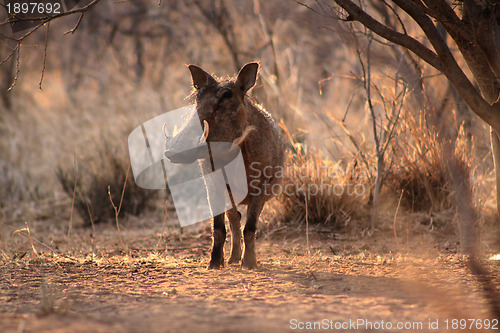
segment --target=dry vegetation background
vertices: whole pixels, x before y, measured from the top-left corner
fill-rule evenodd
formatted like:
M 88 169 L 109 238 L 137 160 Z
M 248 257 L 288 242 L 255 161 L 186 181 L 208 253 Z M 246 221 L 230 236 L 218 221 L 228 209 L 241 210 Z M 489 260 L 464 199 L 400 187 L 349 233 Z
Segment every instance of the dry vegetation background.
M 135 256 L 158 256 L 175 260 L 175 252 L 168 252 L 172 239 L 181 238 L 171 200 L 166 192 L 148 192 L 136 187 L 128 170 L 127 137 L 131 130 L 152 117 L 185 105 L 191 89 L 191 80 L 185 64 L 196 64 L 217 75 L 234 74 L 246 61 L 260 61 L 260 78 L 251 95 L 266 107 L 277 122 L 288 151 L 286 184 L 310 185 L 337 184 L 366 189 L 359 195 L 320 193 L 306 197 L 302 192 L 281 196 L 267 205 L 260 222 L 260 238 L 277 244 L 297 238 L 305 240 L 306 223 L 310 235 L 327 235 L 329 241 L 362 240 L 363 246 L 344 243 L 330 247 L 334 255 L 354 248 L 358 254 L 369 249 L 386 253 L 435 252 L 459 253 L 461 236 L 451 188 L 447 179 L 447 162 L 442 153 L 443 131 L 455 144 L 455 153 L 462 164 L 462 176 L 470 179 L 482 254 L 488 256 L 498 250 L 492 158 L 489 149 L 489 129 L 470 112 L 444 78 L 407 53 L 374 40 L 369 43 L 363 31 L 334 20 L 328 3 L 309 3 L 314 10 L 292 1 L 191 1 L 129 1 L 123 2 L 103 1 L 86 14 L 74 34 L 63 34 L 75 25 L 78 17 L 65 17 L 50 24 L 46 63 L 40 88 L 46 36 L 43 28 L 24 42 L 20 54 L 20 68 L 15 86 L 6 92 L 17 73 L 15 57 L 0 66 L 1 95 L 0 104 L 0 261 L 4 270 L 14 262 L 36 257 L 44 253 L 73 260 L 100 260 L 115 254 Z M 379 140 L 384 148 L 384 162 L 376 215 L 373 207 L 377 178 L 377 155 L 371 110 L 374 114 Z M 5 58 L 13 44 L 8 39 L 0 39 L 0 55 Z M 209 224 L 204 222 L 182 232 L 200 232 L 206 236 Z M 117 220 L 110 198 L 117 207 L 127 178 L 121 213 Z M 199 252 L 195 264 L 202 266 L 207 255 Z M 367 85 L 371 90 L 372 110 L 367 102 Z M 117 222 L 121 228 L 120 236 L 115 226 Z
M 12 90 L 7 92 L 16 74 L 15 56 L 2 65 L 1 162 L 1 193 L 2 221 L 8 225 L 46 219 L 69 221 L 76 165 L 75 225 L 107 220 L 113 221 L 115 216 L 108 191 L 118 206 L 128 166 L 127 137 L 132 129 L 156 115 L 186 105 L 191 86 L 186 64 L 198 64 L 219 75 L 234 74 L 244 62 L 256 60 L 261 64 L 260 79 L 252 95 L 273 114 L 289 151 L 287 183 L 303 189 L 340 184 L 335 191 L 323 191 L 308 198 L 309 222 L 329 225 L 334 228 L 354 227 L 358 233 L 370 227 L 377 174 L 377 149 L 373 133 L 373 118 L 367 100 L 366 88 L 369 81 L 378 139 L 384 149 L 384 166 L 381 172 L 382 185 L 374 230 L 392 227 L 396 208 L 400 203 L 399 220 L 408 220 L 407 227 L 431 231 L 438 227 L 453 223 L 454 208 L 446 178 L 446 161 L 442 154 L 438 132 L 443 129 L 455 144 L 456 153 L 464 165 L 464 177 L 470 177 L 475 194 L 474 201 L 482 225 L 493 218 L 492 162 L 489 150 L 488 129 L 472 115 L 444 78 L 405 53 L 373 41 L 369 45 L 362 31 L 341 24 L 333 18 L 333 8 L 312 3 L 314 10 L 293 2 L 240 1 L 233 4 L 220 1 L 151 4 L 139 1 L 121 3 L 103 2 L 89 12 L 74 34 L 65 34 L 76 22 L 77 17 L 66 17 L 51 23 L 43 81 L 39 84 L 43 66 L 46 32 L 43 28 L 23 44 L 17 81 Z M 129 173 L 122 213 L 136 215 L 157 209 L 152 215 L 161 220 L 166 194 L 136 189 Z M 296 191 L 298 195 L 282 196 L 270 206 L 264 222 L 304 224 L 306 217 L 304 192 Z M 6 56 L 13 44 L 4 38 L 1 52 Z

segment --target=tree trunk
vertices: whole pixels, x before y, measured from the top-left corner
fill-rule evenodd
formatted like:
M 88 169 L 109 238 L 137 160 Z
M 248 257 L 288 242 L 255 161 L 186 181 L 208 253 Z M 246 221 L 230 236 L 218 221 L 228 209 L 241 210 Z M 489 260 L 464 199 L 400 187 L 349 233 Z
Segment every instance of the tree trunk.
M 490 133 L 492 153 L 494 162 L 495 172 L 496 187 L 497 205 L 497 218 L 500 219 L 500 138 L 497 132 L 491 129 Z
M 500 52 L 500 26 L 497 19 L 498 13 L 497 6 L 493 6 L 494 11 L 486 2 L 483 7 L 475 1 L 464 1 L 463 14 L 463 20 L 472 26 L 477 43 L 486 63 L 482 59 L 477 57 L 476 51 L 470 52 L 470 45 L 458 45 L 468 65 L 471 70 L 485 100 L 492 104 L 498 100 L 500 93 L 500 57 L 497 56 Z M 491 128 L 490 133 L 492 154 L 494 162 L 496 186 L 497 204 L 497 218 L 500 219 L 500 136 L 498 130 Z

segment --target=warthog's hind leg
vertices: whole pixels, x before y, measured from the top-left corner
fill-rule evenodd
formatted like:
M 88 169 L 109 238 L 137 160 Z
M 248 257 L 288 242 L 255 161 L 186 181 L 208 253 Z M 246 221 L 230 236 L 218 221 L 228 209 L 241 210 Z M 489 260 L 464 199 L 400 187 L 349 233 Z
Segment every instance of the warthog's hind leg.
M 213 242 L 211 254 L 211 258 L 210 263 L 208 267 L 210 269 L 218 269 L 224 266 L 224 244 L 226 236 L 226 230 L 224 222 L 224 213 L 214 216 L 213 223 Z
M 232 239 L 232 248 L 230 258 L 228 262 L 230 264 L 235 263 L 239 263 L 241 259 L 242 251 L 241 242 L 242 236 L 241 223 L 240 225 L 241 217 L 241 213 L 234 208 L 233 208 L 226 212 L 230 223 Z

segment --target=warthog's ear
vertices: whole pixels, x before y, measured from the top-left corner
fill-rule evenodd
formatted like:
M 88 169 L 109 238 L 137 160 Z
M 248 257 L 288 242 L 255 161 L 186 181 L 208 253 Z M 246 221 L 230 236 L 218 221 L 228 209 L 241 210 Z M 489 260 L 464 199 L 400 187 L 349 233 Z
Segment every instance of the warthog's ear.
M 202 88 L 209 84 L 215 84 L 216 80 L 209 74 L 199 67 L 194 65 L 189 65 L 188 68 L 190 70 L 194 88 L 198 89 Z
M 239 72 L 238 75 L 236 82 L 237 86 L 244 92 L 246 92 L 255 85 L 259 66 L 259 64 L 254 62 L 255 63 L 249 63 L 244 66 Z

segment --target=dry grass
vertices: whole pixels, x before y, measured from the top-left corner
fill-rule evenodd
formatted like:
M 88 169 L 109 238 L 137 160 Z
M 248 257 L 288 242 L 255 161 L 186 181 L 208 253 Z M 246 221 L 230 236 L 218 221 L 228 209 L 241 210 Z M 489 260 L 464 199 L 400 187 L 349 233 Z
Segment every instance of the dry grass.
M 97 223 L 114 219 L 116 214 L 115 210 L 110 199 L 110 195 L 114 203 L 119 202 L 123 194 L 123 200 L 121 203 L 120 216 L 127 214 L 138 215 L 148 208 L 148 203 L 153 199 L 156 192 L 146 190 L 139 187 L 134 183 L 126 158 L 126 154 L 120 154 L 112 150 L 109 145 L 105 142 L 98 158 L 92 163 L 87 164 L 79 163 L 76 170 L 68 171 L 59 166 L 56 173 L 57 178 L 66 194 L 70 197 L 75 199 L 75 209 L 84 220 L 84 224 L 89 226 L 93 223 Z M 76 171 L 76 185 L 75 182 L 75 171 Z
M 350 39 L 330 19 L 318 15 L 292 1 L 226 1 L 241 62 L 260 61 L 260 79 L 251 94 L 274 116 L 289 150 L 283 187 L 284 192 L 267 204 L 259 226 L 260 234 L 282 236 L 281 240 L 259 240 L 263 271 L 245 271 L 230 266 L 218 273 L 204 270 L 211 242 L 209 222 L 180 229 L 171 204 L 165 207 L 164 193 L 137 189 L 130 173 L 125 183 L 128 161 L 126 139 L 132 129 L 155 116 L 188 104 L 185 98 L 192 88 L 186 64 L 197 64 L 218 75 L 235 73 L 230 51 L 216 27 L 206 22 L 189 2 L 164 2 L 143 12 L 153 16 L 160 6 L 171 6 L 167 16 L 143 21 L 121 16 L 137 11 L 136 2 L 102 2 L 99 10 L 120 23 L 116 28 L 99 20 L 102 15 L 86 15 L 76 34 L 62 35 L 76 23 L 67 26 L 52 24 L 43 89 L 38 88 L 44 40 L 43 34 L 26 42 L 21 53 L 22 72 L 12 97 L 12 111 L 0 110 L 0 261 L 7 269 L 1 270 L 0 285 L 7 296 L 4 311 L 28 312 L 26 303 L 36 301 L 34 312 L 55 317 L 69 307 L 82 316 L 82 327 L 107 321 L 138 325 L 151 321 L 149 312 L 138 320 L 127 312 L 124 318 L 115 316 L 126 302 L 147 310 L 158 297 L 172 299 L 171 317 L 179 314 L 178 297 L 184 293 L 205 309 L 227 307 L 228 296 L 243 307 L 240 296 L 249 294 L 257 307 L 266 304 L 261 317 L 277 310 L 281 319 L 293 313 L 275 303 L 297 304 L 299 298 L 315 317 L 319 308 L 334 314 L 340 298 L 343 304 L 358 300 L 358 315 L 389 308 L 388 318 L 395 318 L 399 305 L 409 308 L 446 299 L 450 293 L 422 295 L 422 284 L 411 287 L 420 298 L 401 299 L 402 291 L 387 274 L 421 282 L 421 275 L 404 277 L 417 268 L 421 253 L 442 256 L 442 276 L 428 273 L 426 284 L 460 285 L 455 294 L 478 288 L 462 263 L 458 223 L 440 140 L 421 116 L 411 91 L 386 156 L 387 160 L 378 218 L 372 230 L 370 221 L 375 169 L 375 156 L 371 122 L 359 78 L 361 71 Z M 456 140 L 455 155 L 461 163 L 462 175 L 471 179 L 484 252 L 498 251 L 498 226 L 492 223 L 495 209 L 494 181 L 487 129 L 475 119 L 468 130 L 455 124 L 471 118 L 453 120 L 455 104 L 449 104 L 442 117 Z M 382 52 L 373 57 L 372 80 L 381 93 L 373 100 L 380 122 L 376 125 L 384 132 L 384 105 L 394 100 L 390 94 L 396 76 L 405 71 L 391 54 Z M 430 111 L 438 108 L 449 87 L 443 76 L 430 75 L 423 80 Z M 88 227 L 71 229 L 72 199 L 75 191 L 75 210 L 86 223 L 118 220 L 109 196 L 118 208 L 124 183 L 126 187 L 120 211 L 119 230 L 109 223 L 97 224 L 90 234 Z M 165 32 L 165 36 L 136 38 L 129 34 L 131 24 L 140 31 Z M 398 262 L 409 251 L 419 255 L 405 266 Z M 155 322 L 155 327 L 165 327 L 176 321 L 162 315 L 169 320 Z M 270 285 L 276 285 L 275 299 L 269 297 Z M 352 318 L 352 307 L 345 307 L 345 318 Z M 420 312 L 425 320 L 438 311 Z M 239 314 L 233 313 L 226 318 L 230 325 Z M 284 290 L 282 283 L 289 283 L 291 272 L 295 281 Z M 435 261 L 428 261 L 429 272 L 436 270 Z M 497 263 L 488 262 L 489 269 L 497 273 Z M 40 330 L 37 320 L 26 330 Z M 466 299 L 454 305 L 473 307 Z M 384 303 L 390 293 L 396 302 Z M 178 321 L 180 332 L 187 321 Z M 75 190 L 74 156 L 77 160 Z M 376 285 L 384 292 L 373 294 Z M 307 247 L 303 232 L 307 225 Z M 192 318 L 192 311 L 186 311 L 186 318 Z M 205 304 L 201 297 L 213 298 Z M 453 278 L 450 272 L 462 272 Z M 128 308 L 141 315 L 140 309 Z
M 282 186 L 282 190 L 274 206 L 278 214 L 277 221 L 286 224 L 303 224 L 307 222 L 313 224 L 323 224 L 334 230 L 339 230 L 349 225 L 355 220 L 369 217 L 368 200 L 368 190 L 370 185 L 365 171 L 357 167 L 357 161 L 353 160 L 346 163 L 334 162 L 327 158 L 319 151 L 310 151 L 300 151 L 295 153 L 289 152 L 285 166 L 285 174 Z
M 174 36 L 142 39 L 142 77 L 137 77 L 138 61 L 134 39 L 124 34 L 116 34 L 113 46 L 107 38 L 110 27 L 83 19 L 81 30 L 75 35 L 62 36 L 65 27 L 53 25 L 43 89 L 38 89 L 40 51 L 22 53 L 23 74 L 14 90 L 13 112 L 2 114 L 0 148 L 4 153 L 0 167 L 0 204 L 15 206 L 15 216 L 10 206 L 2 210 L 2 219 L 7 224 L 26 219 L 50 219 L 50 211 L 69 221 L 74 187 L 73 158 L 79 159 L 75 208 L 89 225 L 88 202 L 94 222 L 116 217 L 107 192 L 108 185 L 115 203 L 119 201 L 127 167 L 126 139 L 131 129 L 152 117 L 184 105 L 191 89 L 186 63 L 198 64 L 218 75 L 235 73 L 230 51 L 217 29 L 198 17 L 199 13 L 183 4 L 169 11 L 169 24 L 175 24 Z M 360 67 L 353 52 L 340 41 L 347 37 L 322 27 L 336 27 L 334 23 L 297 4 L 278 1 L 247 1 L 232 3 L 226 1 L 238 42 L 240 61 L 259 60 L 261 65 L 260 79 L 252 93 L 280 123 L 285 124 L 292 140 L 284 185 L 293 190 L 267 205 L 266 220 L 285 224 L 309 222 L 337 229 L 368 222 L 374 175 L 374 159 L 371 126 L 359 82 Z M 451 219 L 453 211 L 445 178 L 446 162 L 440 153 L 438 139 L 427 132 L 424 124 L 406 111 L 393 144 L 388 150 L 388 166 L 380 214 L 379 226 L 393 221 L 396 205 L 403 190 L 398 219 L 412 220 L 411 213 L 447 212 L 446 219 Z M 457 153 L 464 162 L 464 177 L 473 172 L 477 204 L 491 212 L 493 183 L 487 137 L 479 132 L 485 129 L 479 126 L 472 130 L 482 156 L 477 160 L 477 151 L 464 151 L 465 138 L 459 134 Z M 390 91 L 396 69 L 384 54 L 373 62 L 373 83 L 381 86 L 379 91 Z M 121 212 L 139 213 L 149 196 L 135 188 L 130 174 Z M 344 121 L 359 144 L 359 151 L 354 149 L 346 133 L 333 122 L 326 123 L 329 114 Z M 443 77 L 427 79 L 433 88 L 434 100 L 439 101 L 447 87 Z M 164 200 L 151 200 L 161 221 Z M 363 185 L 363 193 L 353 195 L 347 189 Z M 95 52 L 81 50 L 87 41 L 95 46 Z M 113 15 L 126 12 L 128 4 L 123 4 Z M 375 105 L 383 105 L 384 101 L 373 100 Z M 32 40 L 35 44 L 44 42 L 41 38 Z M 43 208 L 43 215 L 32 212 Z M 480 170 L 477 161 L 485 166 Z
M 417 116 L 407 112 L 404 116 L 398 139 L 394 145 L 394 149 L 397 161 L 393 171 L 388 178 L 389 188 L 396 193 L 402 193 L 402 205 L 410 211 L 442 212 L 454 207 L 453 189 L 449 181 L 448 161 L 443 152 L 442 138 L 427 122 L 422 114 Z M 462 126 L 458 131 L 455 144 L 455 156 L 459 162 L 461 177 L 470 178 L 472 162 L 474 158 L 474 144 L 468 141 Z

